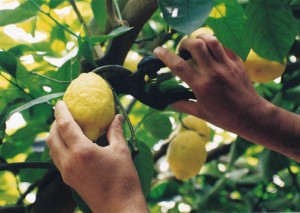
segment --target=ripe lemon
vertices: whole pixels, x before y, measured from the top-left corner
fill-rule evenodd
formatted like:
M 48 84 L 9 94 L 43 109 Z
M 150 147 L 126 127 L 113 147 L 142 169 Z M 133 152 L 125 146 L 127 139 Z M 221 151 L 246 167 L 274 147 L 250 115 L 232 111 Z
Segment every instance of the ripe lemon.
M 190 115 L 189 115 L 182 119 L 182 122 L 184 126 L 181 125 L 179 129 L 180 132 L 188 130 L 193 130 L 197 132 L 204 140 L 206 142 L 208 142 L 210 139 L 211 134 L 211 130 L 207 122 L 197 117 Z
M 142 60 L 142 56 L 137 53 L 133 51 L 129 51 L 125 59 L 123 66 L 131 71 L 135 71 L 137 70 L 137 66 L 140 61 Z
M 262 58 L 256 54 L 253 50 L 251 50 L 245 62 L 243 62 L 244 66 L 249 77 L 252 82 L 257 82 L 262 83 L 270 81 L 275 79 L 281 76 L 286 68 L 286 64 L 282 64 L 278 62 L 274 61 L 272 61 Z
M 167 160 L 169 164 L 171 170 L 177 179 L 181 180 L 185 180 L 197 175 L 199 172 L 202 166 L 205 162 L 207 157 L 207 153 L 205 147 L 205 142 L 203 138 L 199 136 L 196 132 L 191 130 L 188 130 L 183 132 L 179 132 L 170 143 L 167 152 Z
M 113 93 L 108 85 L 104 79 L 98 75 L 94 73 L 90 72 L 91 73 L 83 73 L 78 76 L 78 78 L 74 79 L 68 87 L 64 95 L 63 100 L 66 104 L 74 119 L 78 124 L 81 128 L 83 132 L 90 140 L 95 141 L 106 132 L 107 128 L 113 119 L 115 114 L 115 110 Z

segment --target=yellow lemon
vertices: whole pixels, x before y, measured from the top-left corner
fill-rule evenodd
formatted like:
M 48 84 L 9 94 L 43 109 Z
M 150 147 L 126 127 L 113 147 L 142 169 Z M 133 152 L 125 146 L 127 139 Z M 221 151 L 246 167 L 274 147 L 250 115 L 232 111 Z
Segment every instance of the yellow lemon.
M 180 126 L 179 131 L 193 130 L 197 132 L 204 140 L 206 142 L 208 142 L 210 139 L 211 134 L 211 130 L 207 122 L 197 117 L 190 115 L 189 115 L 182 119 L 182 121 L 183 125 Z
M 246 61 L 244 62 L 243 63 L 249 78 L 253 82 L 257 82 L 262 83 L 270 81 L 275 79 L 281 76 L 286 68 L 286 64 L 282 64 L 278 62 L 274 61 L 272 61 L 262 58 L 256 54 L 253 50 L 251 50 L 248 56 Z
M 137 66 L 140 61 L 141 61 L 142 57 L 142 56 L 137 53 L 133 51 L 129 51 L 125 59 L 123 66 L 131 71 L 135 71 L 137 70 Z
M 204 34 L 214 35 L 214 33 L 212 29 L 206 26 L 202 27 L 196 30 L 190 34 L 190 38 L 195 38 L 199 35 Z
M 169 164 L 171 170 L 177 179 L 181 180 L 185 180 L 190 178 L 196 176 L 205 162 L 207 157 L 207 153 L 205 147 L 205 142 L 203 138 L 199 136 L 196 132 L 191 130 L 188 130 L 183 132 L 179 132 L 170 143 L 167 152 L 167 160 Z
M 67 105 L 74 119 L 78 124 L 81 128 L 83 132 L 87 137 L 93 141 L 95 141 L 106 132 L 107 128 L 113 119 L 115 114 L 115 110 L 113 93 L 108 85 L 104 79 L 98 75 L 94 73 L 90 72 L 91 73 L 83 73 L 78 76 L 78 78 L 74 79 L 68 87 L 64 95 L 63 100 Z

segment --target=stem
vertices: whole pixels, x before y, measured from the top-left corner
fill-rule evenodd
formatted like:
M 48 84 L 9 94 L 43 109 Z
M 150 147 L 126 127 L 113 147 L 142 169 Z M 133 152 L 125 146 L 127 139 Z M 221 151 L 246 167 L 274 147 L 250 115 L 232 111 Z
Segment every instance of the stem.
M 70 0 L 70 4 L 71 4 L 74 10 L 74 11 L 76 14 L 80 23 L 82 24 L 85 29 L 85 30 L 89 35 L 90 33 L 86 24 L 79 10 L 78 9 L 78 8 L 74 0 Z
M 56 168 L 53 163 L 39 162 L 22 162 L 18 163 L 4 163 L 6 164 L 1 163 L 0 166 L 0 171 L 8 170 L 23 169 L 56 169 Z
M 69 33 L 77 38 L 80 36 L 77 35 L 69 29 L 67 28 L 63 25 L 59 23 L 56 19 L 51 16 L 51 14 L 46 12 L 42 10 L 38 4 L 33 0 L 29 0 L 39 11 L 47 16 L 52 20 L 59 26 L 67 32 Z
M 35 99 L 35 97 L 34 97 L 30 94 L 25 92 L 21 86 L 20 88 L 20 86 L 9 79 L 7 78 L 0 72 L 0 75 L 6 80 L 17 88 L 22 92 L 28 96 L 33 99 Z
M 113 0 L 114 6 L 116 10 L 117 15 L 119 19 L 119 20 L 123 20 L 120 10 L 120 9 L 117 2 L 115 1 L 117 0 Z
M 51 78 L 47 76 L 42 75 L 35 72 L 30 72 L 30 74 L 39 76 L 40 77 L 44 78 L 51 81 L 61 84 L 68 84 L 72 81 L 60 81 L 56 79 L 52 78 Z
M 119 99 L 116 93 L 111 85 L 107 82 L 111 89 L 119 107 L 120 107 L 120 109 L 124 115 L 130 131 L 132 140 L 133 140 L 132 153 L 133 159 L 138 153 L 138 151 L 136 139 L 134 130 L 127 113 L 125 109 Z M 130 142 L 129 144 L 131 145 Z

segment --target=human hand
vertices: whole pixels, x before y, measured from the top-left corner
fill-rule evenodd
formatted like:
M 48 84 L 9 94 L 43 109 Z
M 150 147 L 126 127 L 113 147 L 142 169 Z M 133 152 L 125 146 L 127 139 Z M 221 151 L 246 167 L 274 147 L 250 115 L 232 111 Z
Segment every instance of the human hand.
M 243 119 L 252 119 L 250 115 L 257 114 L 257 110 L 262 109 L 267 102 L 257 94 L 246 74 L 244 67 L 240 58 L 228 49 L 222 46 L 215 37 L 207 34 L 203 34 L 194 39 L 189 38 L 182 41 L 178 51 L 185 50 L 190 52 L 197 66 L 191 66 L 188 62 L 166 49 L 158 47 L 154 50 L 154 54 L 159 58 L 178 76 L 190 86 L 196 97 L 197 101 L 179 101 L 171 105 L 179 111 L 194 115 L 204 119 L 222 128 L 235 132 L 240 132 L 239 128 L 243 128 Z
M 64 102 L 60 101 L 56 104 L 55 113 L 55 121 L 52 126 L 47 141 L 50 156 L 60 172 L 65 183 L 75 189 L 88 205 L 93 212 L 148 212 L 143 196 L 138 176 L 132 161 L 130 152 L 123 134 L 122 123 L 123 117 L 120 115 L 116 115 L 109 128 L 107 134 L 109 145 L 105 147 L 101 147 L 89 140 L 84 134 L 69 112 Z

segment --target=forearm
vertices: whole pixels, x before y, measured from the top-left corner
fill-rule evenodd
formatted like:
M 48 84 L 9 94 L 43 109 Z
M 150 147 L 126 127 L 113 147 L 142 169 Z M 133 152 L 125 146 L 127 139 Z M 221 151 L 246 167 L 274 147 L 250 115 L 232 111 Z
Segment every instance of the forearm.
M 263 146 L 280 153 L 297 161 L 300 162 L 300 116 L 278 107 L 264 100 L 262 106 L 258 106 L 255 110 L 257 111 L 250 113 L 242 118 L 243 128 L 240 128 L 237 133 L 241 136 L 250 141 Z

